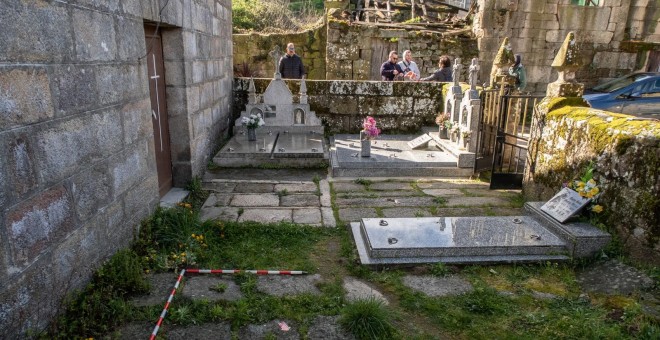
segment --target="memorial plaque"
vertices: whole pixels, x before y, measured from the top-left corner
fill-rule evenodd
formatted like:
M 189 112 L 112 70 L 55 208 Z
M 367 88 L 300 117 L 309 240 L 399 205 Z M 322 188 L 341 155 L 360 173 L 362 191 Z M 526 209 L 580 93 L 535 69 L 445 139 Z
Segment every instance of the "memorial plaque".
M 580 196 L 577 192 L 569 188 L 564 188 L 541 207 L 542 210 L 561 223 L 565 222 L 569 218 L 581 210 L 587 204 L 592 200 Z
M 425 147 L 432 138 L 427 134 L 424 134 L 408 142 L 407 141 L 408 145 L 411 149 L 416 149 L 421 147 Z

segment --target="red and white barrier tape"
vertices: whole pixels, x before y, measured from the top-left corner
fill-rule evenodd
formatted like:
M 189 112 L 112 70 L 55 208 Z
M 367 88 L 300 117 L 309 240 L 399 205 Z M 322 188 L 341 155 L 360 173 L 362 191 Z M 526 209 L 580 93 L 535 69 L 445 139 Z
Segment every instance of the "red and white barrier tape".
M 178 277 L 176 282 L 167 301 L 155 327 L 151 335 L 150 340 L 154 340 L 163 321 L 167 313 L 171 303 L 185 273 L 210 274 L 230 274 L 249 273 L 259 275 L 304 275 L 308 272 L 300 271 L 286 271 L 258 270 L 221 269 L 183 269 Z

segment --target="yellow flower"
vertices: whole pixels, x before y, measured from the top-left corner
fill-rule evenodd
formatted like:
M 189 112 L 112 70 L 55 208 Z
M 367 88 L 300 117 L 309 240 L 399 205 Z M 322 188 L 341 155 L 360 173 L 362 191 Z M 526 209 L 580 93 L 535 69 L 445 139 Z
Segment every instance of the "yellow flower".
M 603 211 L 603 207 L 600 205 L 594 205 L 591 209 L 593 212 L 598 213 L 602 212 Z

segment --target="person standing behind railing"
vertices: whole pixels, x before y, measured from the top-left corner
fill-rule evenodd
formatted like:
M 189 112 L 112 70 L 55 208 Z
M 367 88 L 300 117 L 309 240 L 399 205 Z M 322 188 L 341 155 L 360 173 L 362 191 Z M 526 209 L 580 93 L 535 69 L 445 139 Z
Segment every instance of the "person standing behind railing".
M 403 72 L 405 81 L 412 81 L 420 79 L 420 72 L 418 67 L 416 63 L 412 59 L 412 53 L 409 49 L 403 52 L 403 60 L 398 63 Z

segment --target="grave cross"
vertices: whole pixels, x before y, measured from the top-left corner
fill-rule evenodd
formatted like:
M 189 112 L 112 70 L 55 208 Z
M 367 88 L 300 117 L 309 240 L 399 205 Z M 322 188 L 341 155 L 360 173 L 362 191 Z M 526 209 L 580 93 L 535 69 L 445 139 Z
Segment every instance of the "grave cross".
M 477 82 L 477 74 L 480 68 L 477 58 L 473 58 L 471 64 L 469 68 L 469 77 L 470 89 L 472 90 L 476 90 Z
M 279 61 L 283 54 L 280 50 L 279 46 L 275 45 L 277 46 L 274 46 L 273 50 L 269 52 L 269 56 L 273 57 L 275 73 L 274 74 L 275 78 L 278 79 L 282 76 L 281 75 L 279 71 Z
M 454 84 L 454 86 L 459 86 L 459 82 L 460 72 L 462 67 L 460 58 L 456 58 L 454 61 L 454 63 L 452 77 Z

